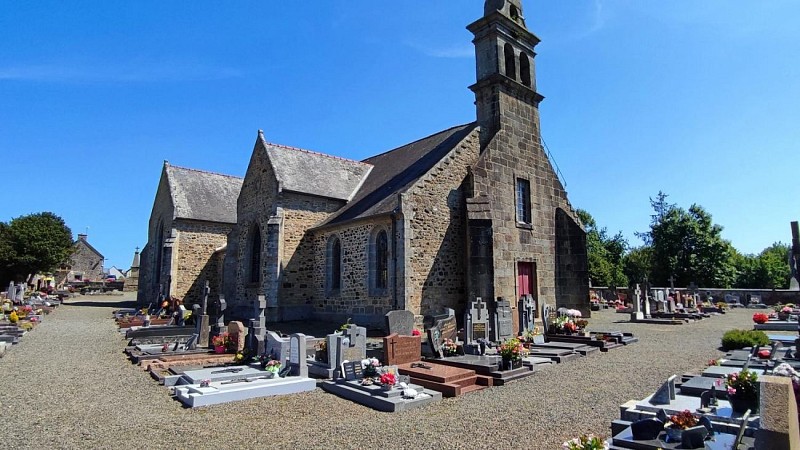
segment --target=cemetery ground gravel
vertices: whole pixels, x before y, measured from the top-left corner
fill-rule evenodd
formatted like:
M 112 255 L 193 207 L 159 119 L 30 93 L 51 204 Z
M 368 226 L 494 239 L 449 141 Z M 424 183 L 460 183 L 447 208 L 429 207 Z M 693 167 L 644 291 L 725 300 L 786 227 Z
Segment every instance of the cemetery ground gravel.
M 610 422 L 619 417 L 619 406 L 629 400 L 640 399 L 653 392 L 669 375 L 701 371 L 709 359 L 723 355 L 718 349 L 722 333 L 732 328 L 752 328 L 751 310 L 739 310 L 701 322 L 678 326 L 667 326 L 626 323 L 629 316 L 608 311 L 594 312 L 589 329 L 632 331 L 641 342 L 547 368 L 525 379 L 403 413 L 380 413 L 319 390 L 302 394 L 258 399 L 186 410 L 145 372 L 130 363 L 122 353 L 125 343 L 110 316 L 118 297 L 82 298 L 60 307 L 0 360 L 0 414 L 4 423 L 3 447 L 16 449 L 81 448 L 361 448 L 558 449 L 563 441 L 587 432 L 608 437 Z

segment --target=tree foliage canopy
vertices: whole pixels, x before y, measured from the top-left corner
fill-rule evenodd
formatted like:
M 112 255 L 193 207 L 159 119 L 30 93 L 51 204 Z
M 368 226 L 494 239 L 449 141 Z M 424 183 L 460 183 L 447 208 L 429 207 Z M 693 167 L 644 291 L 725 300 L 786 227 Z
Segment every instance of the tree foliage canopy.
M 627 242 L 619 231 L 615 236 L 609 237 L 606 228 L 598 228 L 595 220 L 586 210 L 578 209 L 576 213 L 583 224 L 587 233 L 587 247 L 590 277 L 594 286 L 628 286 L 627 279 L 624 272 L 624 255 L 627 248 Z
M 72 232 L 66 225 L 62 218 L 50 212 L 43 212 L 19 217 L 11 220 L 8 224 L 0 223 L 0 276 L 7 282 L 8 280 L 23 281 L 28 275 L 43 272 L 50 272 L 67 259 L 73 250 Z

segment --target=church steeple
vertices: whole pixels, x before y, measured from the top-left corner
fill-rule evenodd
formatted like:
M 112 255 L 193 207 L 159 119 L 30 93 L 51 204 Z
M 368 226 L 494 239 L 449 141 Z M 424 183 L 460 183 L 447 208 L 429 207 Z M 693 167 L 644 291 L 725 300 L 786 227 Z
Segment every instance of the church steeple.
M 504 110 L 501 104 L 501 95 L 507 95 L 537 110 L 539 102 L 544 98 L 536 90 L 534 57 L 535 53 L 534 48 L 540 41 L 526 26 L 521 0 L 486 0 L 484 7 L 484 16 L 467 27 L 476 36 L 473 40 L 476 51 L 476 84 L 469 87 L 476 95 L 477 118 L 481 128 L 481 142 L 484 147 L 490 138 L 498 132 L 502 125 L 501 115 L 510 111 Z M 530 126 L 538 132 L 538 110 Z

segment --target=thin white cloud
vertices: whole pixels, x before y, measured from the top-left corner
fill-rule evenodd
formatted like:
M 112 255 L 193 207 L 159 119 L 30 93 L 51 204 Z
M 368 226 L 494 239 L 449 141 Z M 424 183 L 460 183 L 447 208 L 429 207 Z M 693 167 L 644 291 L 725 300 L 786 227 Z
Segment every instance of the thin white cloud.
M 601 0 L 594 0 L 591 15 L 591 24 L 589 28 L 579 33 L 576 37 L 578 39 L 587 37 L 603 29 L 606 24 L 608 17 L 608 15 Z
M 191 64 L 171 64 L 157 64 L 86 66 L 59 64 L 20 65 L 0 67 L 0 80 L 10 80 L 44 82 L 104 82 L 121 83 L 154 82 L 205 81 L 240 77 L 243 73 L 237 69 L 222 67 L 214 67 Z

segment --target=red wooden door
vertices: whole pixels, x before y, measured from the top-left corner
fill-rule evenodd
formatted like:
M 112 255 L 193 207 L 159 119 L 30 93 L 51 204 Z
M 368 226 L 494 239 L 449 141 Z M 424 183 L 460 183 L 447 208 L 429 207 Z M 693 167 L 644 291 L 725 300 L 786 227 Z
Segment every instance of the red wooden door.
M 534 273 L 534 263 L 528 262 L 518 262 L 518 281 L 517 285 L 518 289 L 518 296 L 531 295 L 535 297 L 534 288 L 534 282 L 535 278 Z

